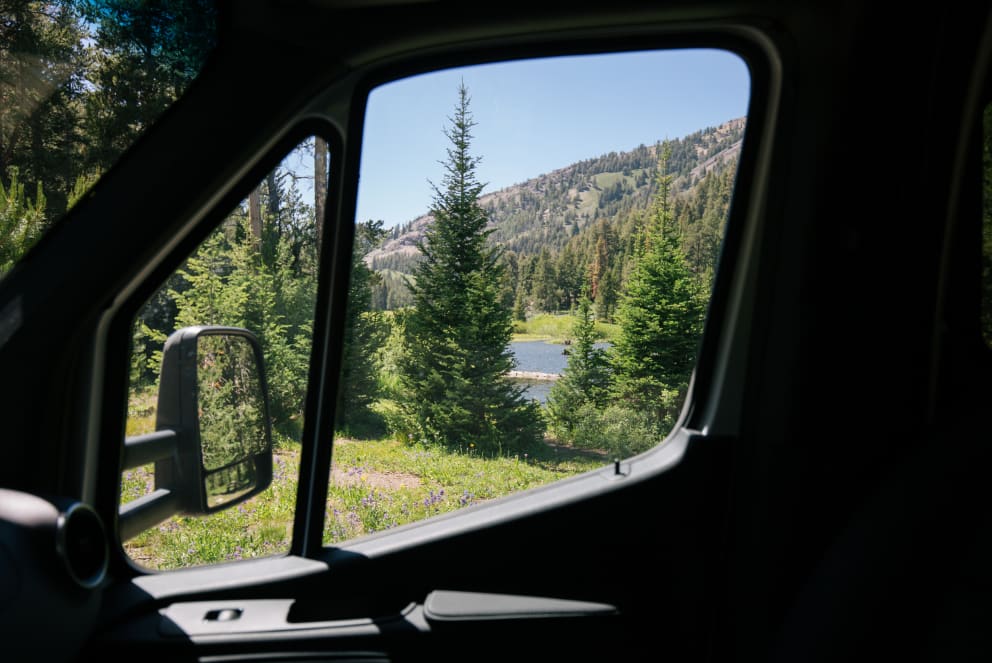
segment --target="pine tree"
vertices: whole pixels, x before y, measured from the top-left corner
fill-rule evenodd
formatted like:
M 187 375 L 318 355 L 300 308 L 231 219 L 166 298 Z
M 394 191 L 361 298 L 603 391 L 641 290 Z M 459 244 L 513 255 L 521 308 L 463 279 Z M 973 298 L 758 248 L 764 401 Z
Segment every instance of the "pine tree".
M 666 165 L 671 151 L 666 145 L 660 152 L 657 175 L 658 186 L 652 205 L 647 233 L 616 314 L 621 330 L 611 353 L 614 376 L 613 390 L 616 397 L 635 409 L 649 414 L 663 427 L 673 425 L 687 390 L 690 376 L 694 366 L 705 313 L 705 300 L 697 278 L 692 274 L 683 252 L 673 218 L 670 191 L 672 177 Z
M 348 431 L 369 422 L 371 415 L 370 406 L 379 393 L 377 352 L 388 336 L 388 327 L 381 312 L 372 310 L 373 286 L 378 284 L 381 278 L 364 263 L 364 256 L 380 243 L 386 232 L 382 228 L 383 222 L 371 220 L 358 225 L 353 246 L 351 278 L 349 284 L 347 316 L 345 321 L 340 388 L 337 407 L 337 428 Z
M 217 41 L 217 9 L 210 0 L 102 0 L 81 3 L 86 21 L 95 29 L 94 39 L 97 47 L 93 52 L 93 67 L 89 73 L 94 89 L 85 99 L 85 130 L 90 143 L 86 156 L 89 166 L 103 171 L 115 162 L 118 155 L 133 143 L 144 129 L 178 98 L 197 75 Z
M 557 273 L 560 298 L 558 302 L 559 308 L 571 310 L 580 298 L 584 282 L 584 269 L 580 258 L 570 245 L 566 244 L 557 257 L 555 272 Z
M 236 209 L 187 260 L 176 276 L 167 282 L 165 296 L 175 307 L 175 315 L 171 323 L 176 328 L 193 325 L 225 325 L 248 328 L 257 335 L 263 350 L 273 423 L 279 431 L 291 437 L 298 435 L 307 383 L 316 282 L 312 270 L 301 271 L 301 261 L 294 253 L 292 244 L 286 236 L 274 241 L 268 261 L 252 230 L 246 206 Z M 158 354 L 151 349 L 159 343 L 161 330 L 145 325 L 134 331 L 135 349 L 155 362 Z M 296 194 L 285 197 L 287 201 L 298 201 Z M 134 374 L 141 370 L 141 365 L 131 367 Z
M 30 193 L 44 185 L 46 202 L 44 226 L 63 215 L 67 207 L 67 196 L 84 170 L 82 154 L 85 142 L 81 132 L 81 100 L 87 93 L 86 70 L 92 51 L 84 45 L 87 29 L 79 14 L 81 2 L 43 2 L 36 0 L 3 0 L 0 4 L 0 176 L 10 177 L 14 168 Z
M 544 246 L 536 259 L 532 280 L 532 295 L 535 306 L 538 310 L 546 312 L 553 312 L 557 310 L 558 299 L 557 295 L 558 285 L 558 276 L 555 269 L 555 260 Z
M 456 447 L 472 447 L 491 452 L 523 448 L 535 442 L 540 434 L 539 412 L 535 404 L 524 399 L 523 390 L 505 376 L 514 366 L 509 346 L 512 330 L 510 310 L 501 299 L 502 267 L 498 250 L 487 245 L 487 215 L 477 202 L 484 185 L 477 181 L 475 171 L 480 159 L 470 155 L 471 128 L 475 125 L 470 113 L 468 92 L 463 83 L 458 90 L 458 102 L 445 135 L 450 141 L 442 186 L 434 186 L 433 221 L 418 248 L 423 256 L 409 285 L 416 305 L 405 319 L 403 356 L 399 362 L 402 388 L 401 404 L 407 420 L 408 435 Z
M 25 194 L 25 187 L 19 180 L 18 168 L 14 167 L 9 170 L 9 184 L 5 187 L 0 177 L 0 276 L 8 272 L 35 242 L 42 233 L 44 228 L 46 202 L 41 183 L 38 183 L 34 200 L 29 199 Z
M 559 438 L 571 441 L 571 433 L 581 407 L 588 404 L 600 409 L 604 404 L 608 382 L 608 368 L 604 350 L 595 346 L 596 340 L 595 325 L 588 288 L 580 299 L 572 332 L 575 340 L 570 349 L 568 362 L 562 376 L 552 387 L 549 393 L 547 405 L 551 425 Z
M 619 275 L 620 270 L 619 266 L 615 266 L 605 272 L 600 282 L 595 302 L 596 319 L 608 322 L 612 321 L 617 302 L 620 276 Z

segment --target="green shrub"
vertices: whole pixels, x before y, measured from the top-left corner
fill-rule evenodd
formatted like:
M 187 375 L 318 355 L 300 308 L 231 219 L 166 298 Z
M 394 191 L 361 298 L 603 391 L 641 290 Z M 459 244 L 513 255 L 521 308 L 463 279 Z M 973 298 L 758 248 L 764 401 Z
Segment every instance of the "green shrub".
M 605 451 L 612 456 L 620 458 L 632 456 L 654 447 L 663 439 L 664 435 L 654 423 L 649 414 L 620 405 L 611 405 L 600 411 L 589 403 L 579 408 L 572 431 L 572 440 L 575 447 Z

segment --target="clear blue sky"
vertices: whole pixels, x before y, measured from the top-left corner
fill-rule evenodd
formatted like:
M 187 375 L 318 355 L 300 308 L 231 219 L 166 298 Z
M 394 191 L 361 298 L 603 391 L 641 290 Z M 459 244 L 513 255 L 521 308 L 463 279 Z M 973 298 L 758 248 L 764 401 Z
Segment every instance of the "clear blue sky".
M 733 54 L 712 50 L 683 50 L 555 58 L 451 69 L 400 80 L 373 90 L 369 100 L 363 144 L 357 220 L 382 219 L 387 227 L 408 221 L 430 210 L 433 193 L 429 182 L 442 183 L 442 162 L 449 143 L 442 133 L 456 104 L 459 81 L 464 80 L 470 94 L 470 110 L 476 123 L 470 153 L 483 158 L 476 173 L 488 193 L 587 158 L 687 135 L 695 131 L 746 115 L 751 82 L 744 62 Z

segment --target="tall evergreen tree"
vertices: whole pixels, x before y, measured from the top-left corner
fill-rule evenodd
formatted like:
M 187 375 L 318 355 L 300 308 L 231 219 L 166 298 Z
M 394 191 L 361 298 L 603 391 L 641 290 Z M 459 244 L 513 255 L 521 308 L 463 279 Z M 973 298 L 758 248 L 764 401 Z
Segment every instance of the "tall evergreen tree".
M 152 347 L 169 328 L 203 324 L 219 324 L 248 328 L 258 336 L 263 350 L 274 424 L 284 434 L 296 438 L 300 426 L 307 380 L 316 284 L 314 265 L 296 255 L 290 236 L 277 236 L 275 219 L 269 218 L 270 205 L 264 205 L 264 226 L 271 245 L 268 257 L 255 236 L 246 204 L 237 208 L 187 260 L 185 264 L 165 286 L 164 299 L 176 310 L 168 328 L 155 326 L 145 320 L 146 307 L 139 315 L 139 328 L 135 334 L 136 349 L 141 345 L 142 354 L 151 355 L 151 362 L 157 363 Z M 291 218 L 312 215 L 312 208 L 304 206 L 294 186 L 289 186 L 282 194 L 280 212 L 286 229 Z M 133 365 L 132 370 L 136 375 L 143 367 Z M 262 185 L 263 194 L 268 195 L 267 186 Z
M 538 409 L 505 374 L 515 365 L 509 346 L 512 330 L 510 310 L 501 299 L 503 269 L 498 250 L 488 245 L 487 214 L 477 203 L 484 185 L 477 180 L 475 171 L 480 159 L 470 155 L 471 129 L 475 124 L 470 113 L 468 89 L 462 84 L 458 91 L 458 102 L 445 134 L 450 142 L 442 185 L 434 187 L 433 221 L 418 248 L 423 256 L 409 285 L 414 299 L 414 309 L 407 315 L 403 332 L 404 352 L 399 364 L 403 393 L 401 399 L 410 435 L 456 447 L 473 445 L 490 453 L 527 447 L 539 439 L 541 426 Z
M 558 280 L 558 290 L 559 298 L 557 303 L 559 308 L 571 310 L 581 297 L 584 283 L 584 269 L 580 258 L 571 246 L 567 244 L 558 254 L 555 270 Z
M 620 278 L 619 273 L 621 269 L 616 265 L 604 273 L 600 281 L 595 303 L 596 319 L 609 322 L 612 321 L 613 315 L 617 304 L 619 283 Z
M 90 74 L 93 92 L 85 98 L 86 132 L 91 143 L 86 155 L 91 167 L 104 171 L 156 119 L 181 95 L 199 72 L 216 42 L 217 34 L 215 2 L 208 0 L 80 0 L 85 18 L 95 29 L 94 67 Z
M 616 314 L 621 330 L 612 351 L 615 395 L 635 409 L 648 413 L 662 426 L 673 425 L 684 397 L 695 362 L 705 313 L 705 298 L 698 281 L 689 268 L 673 218 L 670 194 L 672 176 L 668 169 L 669 148 L 666 144 L 660 151 L 657 174 L 657 190 L 652 204 L 646 236 Z
M 31 192 L 43 185 L 46 201 L 40 232 L 69 209 L 116 159 L 182 93 L 201 68 L 216 39 L 216 11 L 211 0 L 0 0 L 0 176 L 10 179 L 15 168 L 19 179 Z
M 31 192 L 43 185 L 47 202 L 45 224 L 65 213 L 69 193 L 82 173 L 81 158 L 84 141 L 78 108 L 85 91 L 85 66 L 89 57 L 84 41 L 87 33 L 75 1 L 44 2 L 36 0 L 0 0 L 0 176 L 13 178 L 12 170 L 17 168 L 19 181 Z
M 552 312 L 558 310 L 558 276 L 555 269 L 555 259 L 543 246 L 536 260 L 532 280 L 532 296 L 534 300 L 535 307 L 541 311 Z
M 587 288 L 580 298 L 572 331 L 575 341 L 571 346 L 567 365 L 562 376 L 552 387 L 548 396 L 547 408 L 553 429 L 559 438 L 571 441 L 571 433 L 581 406 L 588 404 L 598 408 L 603 406 L 607 392 L 608 376 L 608 367 L 604 350 L 596 347 L 595 325 L 589 293 Z
M 342 430 L 350 431 L 369 422 L 371 414 L 370 406 L 379 393 L 377 352 L 388 336 L 388 326 L 381 311 L 372 310 L 373 287 L 382 279 L 364 263 L 365 256 L 381 242 L 386 233 L 382 228 L 383 222 L 370 220 L 357 225 L 352 256 L 352 269 L 349 285 L 347 314 L 344 333 L 341 375 L 337 409 L 337 427 Z
M 18 168 L 10 168 L 10 182 L 5 186 L 0 176 L 0 276 L 8 272 L 41 235 L 43 228 L 46 202 L 41 183 L 38 183 L 35 196 L 33 200 L 26 195 L 24 185 L 18 180 Z

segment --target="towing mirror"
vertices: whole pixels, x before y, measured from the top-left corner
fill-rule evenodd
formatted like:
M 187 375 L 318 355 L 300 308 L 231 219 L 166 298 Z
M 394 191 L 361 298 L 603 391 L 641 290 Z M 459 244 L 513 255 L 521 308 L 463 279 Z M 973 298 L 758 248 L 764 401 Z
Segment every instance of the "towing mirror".
M 126 540 L 176 514 L 205 515 L 231 507 L 263 491 L 270 485 L 272 476 L 272 445 L 267 393 L 260 346 L 252 333 L 244 329 L 225 327 L 189 327 L 173 332 L 164 346 L 159 389 L 155 433 L 126 438 L 123 467 L 129 469 L 155 462 L 155 490 L 150 494 L 121 506 L 119 528 L 121 539 Z

